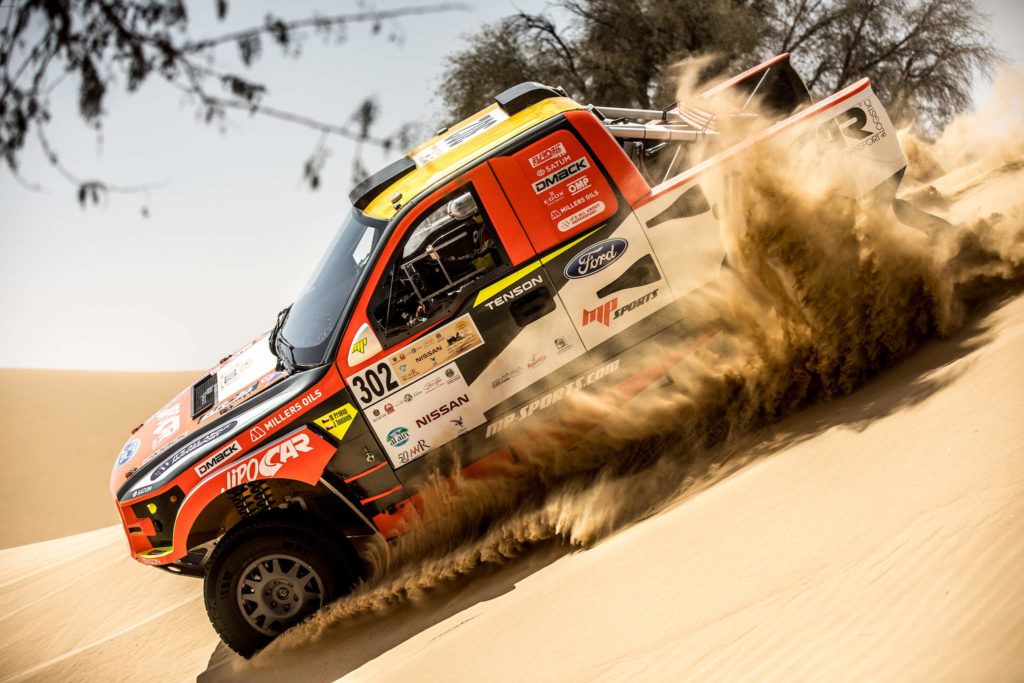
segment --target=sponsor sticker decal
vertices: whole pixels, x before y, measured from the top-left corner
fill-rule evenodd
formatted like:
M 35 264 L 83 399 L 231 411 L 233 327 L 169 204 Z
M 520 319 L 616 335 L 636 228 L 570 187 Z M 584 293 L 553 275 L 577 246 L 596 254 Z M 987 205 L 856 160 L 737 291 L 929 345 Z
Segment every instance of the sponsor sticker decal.
M 583 309 L 582 327 L 594 322 L 601 323 L 608 327 L 612 318 L 611 313 L 617 309 L 618 301 L 617 297 L 592 310 Z
M 367 338 L 364 337 L 353 344 L 351 351 L 353 353 L 357 353 L 364 354 L 367 342 Z
M 581 173 L 590 167 L 588 160 L 584 157 L 573 161 L 554 172 L 534 182 L 533 187 L 535 194 L 539 194 Z
M 459 407 L 469 402 L 468 394 L 462 394 L 432 410 L 416 420 L 417 427 L 425 427 L 433 421 L 439 419 L 455 410 Z M 461 425 L 462 423 L 461 419 L 457 422 Z
M 154 416 L 157 421 L 157 425 L 154 431 L 154 437 L 152 447 L 155 449 L 180 430 L 180 404 L 176 403 L 162 410 Z
M 466 314 L 438 329 L 433 337 L 426 337 L 416 341 L 413 346 L 404 348 L 388 359 L 399 384 L 404 385 L 426 374 L 484 343 L 480 334 L 470 316 Z M 403 361 L 402 354 L 406 356 Z
M 395 454 L 398 466 L 407 464 L 428 452 L 431 448 L 430 444 L 425 439 L 419 439 L 417 443 Z
M 409 429 L 402 427 L 397 427 L 389 432 L 387 436 L 387 441 L 392 447 L 396 447 L 400 446 L 410 439 Z
M 598 201 L 559 221 L 556 227 L 561 232 L 566 232 L 575 228 L 590 219 L 602 213 L 606 208 L 603 201 Z
M 610 326 L 610 322 L 619 318 L 626 313 L 642 306 L 655 298 L 658 292 L 657 288 L 642 296 L 619 307 L 617 297 L 592 310 L 583 309 L 582 327 L 592 322 L 603 323 L 606 327 Z
M 212 455 L 205 461 L 194 468 L 195 473 L 201 478 L 213 470 L 216 466 L 241 452 L 241 447 L 238 441 L 235 440 Z
M 351 426 L 352 422 L 356 415 L 356 411 L 352 404 L 346 404 L 339 408 L 317 419 L 315 423 L 325 429 L 338 439 L 342 439 Z
M 597 243 L 586 248 L 571 259 L 563 271 L 566 277 L 572 279 L 587 277 L 604 269 L 609 266 L 624 254 L 628 247 L 628 241 L 622 238 L 611 238 Z
M 567 156 L 567 151 L 562 143 L 558 143 L 530 157 L 528 161 L 532 168 L 536 168 L 554 158 L 562 156 Z
M 289 461 L 313 450 L 310 444 L 310 436 L 306 433 L 298 433 L 248 459 L 227 471 L 225 481 L 225 486 L 220 490 L 224 491 L 260 478 L 272 477 Z
M 555 390 L 521 407 L 516 410 L 494 420 L 487 425 L 486 434 L 487 438 L 499 433 L 509 426 L 532 415 L 539 410 L 543 410 L 609 375 L 618 369 L 620 361 L 616 359 L 610 363 L 555 389 Z
M 173 467 L 184 458 L 202 447 L 212 443 L 233 430 L 238 422 L 233 420 L 212 430 L 193 440 L 177 451 L 169 458 L 158 466 L 150 475 L 150 481 L 157 481 L 162 475 Z
M 116 463 L 116 467 L 121 467 L 131 459 L 138 450 L 141 443 L 139 439 L 134 439 L 125 444 L 119 454 Z
M 524 293 L 534 288 L 543 284 L 543 278 L 540 276 L 535 276 L 521 282 L 505 292 L 486 302 L 485 305 L 487 309 L 491 310 L 515 299 Z
M 269 433 L 282 426 L 293 417 L 307 408 L 319 402 L 323 397 L 321 389 L 315 389 L 280 410 L 273 416 L 250 429 L 250 440 L 254 443 L 262 439 Z

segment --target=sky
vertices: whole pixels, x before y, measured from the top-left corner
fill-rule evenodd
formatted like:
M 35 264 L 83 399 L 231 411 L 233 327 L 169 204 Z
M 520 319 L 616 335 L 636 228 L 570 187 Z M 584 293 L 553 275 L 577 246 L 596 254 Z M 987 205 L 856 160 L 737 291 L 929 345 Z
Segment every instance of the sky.
M 4 171 L 0 179 L 0 366 L 105 370 L 203 370 L 272 326 L 276 313 L 295 298 L 347 211 L 353 144 L 339 138 L 328 139 L 329 155 L 320 190 L 311 192 L 302 181 L 302 164 L 321 138 L 316 131 L 235 111 L 221 127 L 197 122 L 194 104 L 151 78 L 134 97 L 112 87 L 101 136 L 86 129 L 75 113 L 74 87 L 61 87 L 54 92 L 53 105 L 60 115 L 48 134 L 63 163 L 81 177 L 97 176 L 113 184 L 148 186 L 143 193 L 112 193 L 101 206 L 79 207 L 74 187 L 55 173 L 32 142 L 23 157 L 22 175 L 43 190 L 29 191 Z M 478 2 L 473 10 L 402 19 L 382 33 L 398 30 L 405 39 L 399 46 L 354 24 L 341 45 L 326 45 L 316 36 L 305 42 L 299 59 L 284 58 L 269 45 L 251 74 L 270 89 L 266 103 L 327 121 L 344 122 L 362 99 L 371 94 L 379 100 L 382 118 L 373 131 L 381 135 L 408 121 L 442 124 L 436 99 L 445 56 L 461 45 L 460 36 L 516 10 L 541 11 L 545 0 Z M 354 11 L 355 2 L 230 2 L 229 23 L 221 25 L 214 20 L 213 1 L 188 3 L 194 36 L 258 24 L 269 11 L 289 17 Z M 1019 65 L 1024 64 L 1024 1 L 984 0 L 978 5 L 991 15 L 993 43 Z M 370 148 L 362 157 L 372 173 L 406 150 L 387 153 Z M 380 10 L 413 4 L 407 1 L 376 3 Z M 979 79 L 974 92 L 983 97 L 990 87 Z

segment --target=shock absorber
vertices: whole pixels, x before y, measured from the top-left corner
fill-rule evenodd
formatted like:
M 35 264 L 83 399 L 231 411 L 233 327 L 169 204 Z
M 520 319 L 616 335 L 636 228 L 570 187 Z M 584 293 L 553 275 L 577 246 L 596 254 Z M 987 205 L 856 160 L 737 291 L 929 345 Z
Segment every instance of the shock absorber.
M 253 512 L 249 505 L 245 495 L 248 488 L 247 486 L 242 486 L 231 489 L 228 494 L 238 513 L 243 519 L 249 517 Z
M 274 507 L 274 500 L 272 491 L 266 481 L 261 481 L 254 484 L 251 484 L 246 487 L 252 502 L 253 507 L 259 509 L 268 510 Z

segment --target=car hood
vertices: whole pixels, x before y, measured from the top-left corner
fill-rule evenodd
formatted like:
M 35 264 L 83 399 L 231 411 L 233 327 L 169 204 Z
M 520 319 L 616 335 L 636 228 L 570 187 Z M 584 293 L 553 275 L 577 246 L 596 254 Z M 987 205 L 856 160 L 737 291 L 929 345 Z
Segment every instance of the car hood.
M 244 403 L 285 377 L 285 373 L 277 371 L 277 359 L 269 348 L 269 330 L 221 361 L 174 397 L 135 430 L 122 448 L 115 461 L 110 480 L 111 493 L 115 496 L 124 483 L 144 465 L 162 455 L 170 452 L 218 416 Z M 202 381 L 210 382 L 215 377 L 215 399 L 212 407 L 193 417 L 193 388 Z

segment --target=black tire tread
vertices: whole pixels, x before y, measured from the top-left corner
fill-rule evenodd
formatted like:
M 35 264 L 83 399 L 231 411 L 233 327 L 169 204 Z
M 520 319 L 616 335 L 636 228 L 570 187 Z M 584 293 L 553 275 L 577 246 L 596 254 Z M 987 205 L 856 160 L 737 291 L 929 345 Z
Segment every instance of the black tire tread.
M 325 604 L 345 593 L 350 589 L 357 577 L 350 560 L 352 553 L 343 545 L 348 541 L 333 539 L 328 527 L 313 516 L 273 511 L 243 523 L 230 530 L 212 552 L 204 579 L 204 600 L 209 620 L 225 644 L 245 658 L 249 658 L 269 643 L 273 638 L 262 635 L 236 633 L 219 607 L 216 595 L 218 582 L 216 578 L 233 552 L 253 541 L 267 539 L 279 536 L 300 544 L 320 554 L 326 563 L 336 571 L 331 580 L 336 587 L 335 595 L 325 595 Z

